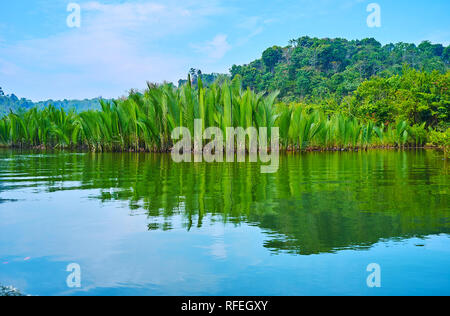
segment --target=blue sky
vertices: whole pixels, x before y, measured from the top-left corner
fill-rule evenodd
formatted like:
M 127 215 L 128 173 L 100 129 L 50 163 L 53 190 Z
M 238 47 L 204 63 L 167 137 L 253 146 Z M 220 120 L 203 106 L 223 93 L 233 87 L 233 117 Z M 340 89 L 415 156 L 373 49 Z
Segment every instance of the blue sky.
M 448 45 L 450 41 L 450 0 L 421 1 L 417 0 L 186 0 L 135 0 L 131 1 L 107 0 L 87 1 L 69 0 L 16 0 L 3 2 L 0 13 L 0 85 L 6 93 L 11 93 L 34 100 L 103 97 L 117 97 L 123 95 L 131 88 L 143 89 L 146 81 L 159 82 L 164 80 L 176 82 L 180 78 L 184 78 L 191 67 L 199 68 L 204 72 L 227 72 L 231 65 L 247 63 L 259 57 L 264 49 L 275 44 L 285 46 L 290 39 L 306 35 L 314 37 L 340 37 L 351 39 L 373 37 L 384 44 L 398 41 L 420 43 L 423 39 Z M 67 5 L 71 2 L 81 5 L 81 28 L 69 28 L 66 23 Z M 381 28 L 371 28 L 367 27 L 367 4 L 376 2 L 381 6 Z

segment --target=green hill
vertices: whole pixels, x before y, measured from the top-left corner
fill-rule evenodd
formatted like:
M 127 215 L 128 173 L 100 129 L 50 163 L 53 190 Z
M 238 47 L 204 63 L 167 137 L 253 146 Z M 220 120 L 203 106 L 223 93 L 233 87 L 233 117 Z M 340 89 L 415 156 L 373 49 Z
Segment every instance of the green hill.
M 230 71 L 233 78 L 237 75 L 241 75 L 244 88 L 249 87 L 258 92 L 280 90 L 280 100 L 286 101 L 313 100 L 322 100 L 328 98 L 339 100 L 353 92 L 367 79 L 376 76 L 387 78 L 391 76 L 402 74 L 404 63 L 415 69 L 427 72 L 435 70 L 441 73 L 448 71 L 450 58 L 450 48 L 439 44 L 435 44 L 425 41 L 419 45 L 404 43 L 382 45 L 373 38 L 360 40 L 332 39 L 326 38 L 322 39 L 305 37 L 290 41 L 288 46 L 284 47 L 273 46 L 264 51 L 261 58 L 243 66 L 233 65 Z

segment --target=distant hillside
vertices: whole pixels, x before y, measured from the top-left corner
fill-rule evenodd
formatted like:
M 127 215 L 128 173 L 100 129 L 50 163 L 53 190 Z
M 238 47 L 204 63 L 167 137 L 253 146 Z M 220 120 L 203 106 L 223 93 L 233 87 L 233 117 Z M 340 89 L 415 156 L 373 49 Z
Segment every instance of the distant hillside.
M 11 110 L 15 112 L 26 110 L 35 107 L 39 108 L 43 108 L 51 104 L 58 108 L 64 108 L 65 110 L 69 110 L 74 109 L 78 112 L 93 109 L 100 109 L 100 98 L 79 100 L 51 100 L 36 102 L 23 98 L 19 98 L 13 94 L 9 95 L 5 95 L 1 87 L 0 88 L 0 116 L 6 114 Z
M 243 66 L 233 65 L 230 71 L 233 78 L 237 75 L 241 75 L 244 88 L 249 87 L 257 92 L 279 90 L 281 99 L 285 101 L 296 101 L 304 99 L 322 100 L 328 98 L 340 100 L 345 96 L 355 91 L 362 82 L 376 75 L 385 78 L 401 73 L 404 63 L 415 69 L 430 72 L 435 70 L 441 73 L 448 71 L 450 58 L 450 48 L 439 44 L 435 44 L 425 41 L 419 45 L 404 43 L 382 45 L 374 39 L 353 40 L 351 41 L 339 38 L 333 39 L 323 39 L 304 37 L 290 41 L 288 46 L 284 47 L 273 46 L 264 51 L 261 58 Z

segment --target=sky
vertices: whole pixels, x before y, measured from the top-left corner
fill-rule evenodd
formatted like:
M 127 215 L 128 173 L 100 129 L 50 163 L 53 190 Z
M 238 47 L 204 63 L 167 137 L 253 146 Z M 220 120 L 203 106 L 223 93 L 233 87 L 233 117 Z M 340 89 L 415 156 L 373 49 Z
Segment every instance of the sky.
M 201 69 L 203 73 L 227 73 L 233 64 L 246 64 L 261 56 L 265 49 L 274 45 L 286 46 L 289 40 L 303 36 L 354 39 L 373 37 L 383 44 L 401 42 L 419 43 L 424 40 L 449 45 L 450 41 L 450 1 L 444 0 L 250 0 L 136 0 L 129 1 L 111 0 L 84 1 L 69 0 L 17 0 L 3 1 L 0 11 L 0 85 L 6 94 L 12 93 L 36 101 L 51 99 L 79 99 L 99 97 L 112 98 L 124 95 L 132 88 L 143 89 L 147 82 L 177 81 L 186 77 L 190 68 Z M 367 6 L 372 3 L 379 4 L 381 27 L 368 27 L 367 18 L 374 12 L 367 12 Z M 74 12 L 66 10 L 71 2 L 80 6 L 80 27 L 74 27 L 66 20 Z

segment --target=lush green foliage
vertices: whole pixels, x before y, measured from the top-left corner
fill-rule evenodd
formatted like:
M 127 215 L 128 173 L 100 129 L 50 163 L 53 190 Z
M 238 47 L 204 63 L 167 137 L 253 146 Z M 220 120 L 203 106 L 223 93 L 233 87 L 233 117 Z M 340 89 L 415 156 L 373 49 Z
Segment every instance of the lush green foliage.
M 429 142 L 434 145 L 443 147 L 448 151 L 450 147 L 450 129 L 448 129 L 444 132 L 442 132 L 431 130 L 429 132 Z
M 237 75 L 242 76 L 244 88 L 249 87 L 257 92 L 278 90 L 283 101 L 295 101 L 300 99 L 321 100 L 329 98 L 339 101 L 344 97 L 358 88 L 361 83 L 375 75 L 385 78 L 402 73 L 402 68 L 405 63 L 415 69 L 430 72 L 434 70 L 444 73 L 448 70 L 450 61 L 450 49 L 439 44 L 434 45 L 426 41 L 419 45 L 403 43 L 391 44 L 383 46 L 374 39 L 354 40 L 350 41 L 338 38 L 334 39 L 322 39 L 305 37 L 290 41 L 289 45 L 283 48 L 275 46 L 268 49 L 262 54 L 262 58 L 254 61 L 247 65 L 240 66 L 234 65 L 230 71 L 233 78 Z
M 86 111 L 79 113 L 49 106 L 42 110 L 34 108 L 24 113 L 11 113 L 0 120 L 0 143 L 6 146 L 35 147 L 87 148 L 97 151 L 168 151 L 173 145 L 170 135 L 174 127 L 185 126 L 194 136 L 194 119 L 202 119 L 203 123 L 202 130 L 212 126 L 222 128 L 224 134 L 227 127 L 279 127 L 283 148 L 287 150 L 365 148 L 375 146 L 392 146 L 423 145 L 426 141 L 425 124 L 411 126 L 404 120 L 385 126 L 372 120 L 361 120 L 351 115 L 343 113 L 327 114 L 323 110 L 300 104 L 275 104 L 277 92 L 264 96 L 262 92 L 258 94 L 248 89 L 243 89 L 238 76 L 233 81 L 204 87 L 200 78 L 197 88 L 189 84 L 176 89 L 172 84 L 150 85 L 144 93 L 131 92 L 129 97 L 111 102 L 101 102 L 102 111 Z
M 402 76 L 397 75 L 388 78 L 376 77 L 362 83 L 351 98 L 351 107 L 350 112 L 354 115 L 360 117 L 373 117 L 377 121 L 388 123 L 393 122 L 398 119 L 405 120 L 412 124 L 419 124 L 426 123 L 427 126 L 439 127 L 443 129 L 447 128 L 450 121 L 450 95 L 449 91 L 450 81 L 450 71 L 444 74 L 434 71 L 430 73 L 426 72 L 420 72 L 405 66 L 403 72 Z

